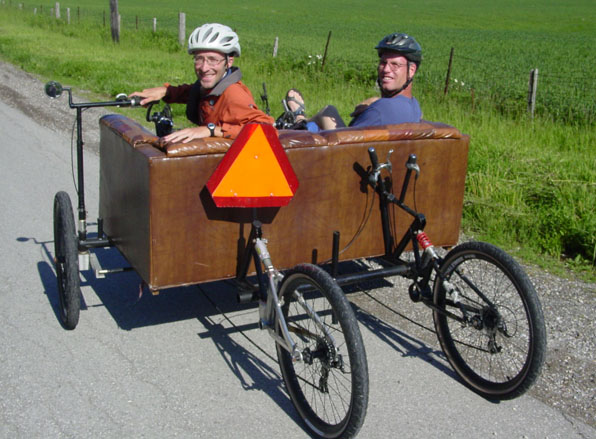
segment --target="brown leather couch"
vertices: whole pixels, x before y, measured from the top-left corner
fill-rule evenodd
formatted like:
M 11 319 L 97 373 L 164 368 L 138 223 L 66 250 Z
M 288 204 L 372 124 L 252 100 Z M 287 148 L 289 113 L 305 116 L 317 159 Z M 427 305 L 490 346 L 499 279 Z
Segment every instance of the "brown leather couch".
M 299 180 L 299 187 L 293 200 L 286 207 L 257 209 L 274 264 L 279 268 L 288 268 L 302 262 L 323 262 L 331 258 L 333 231 L 340 230 L 340 251 L 361 231 L 353 243 L 340 254 L 340 261 L 380 255 L 384 252 L 377 196 L 362 183 L 363 172 L 370 164 L 367 148 L 376 147 L 380 161 L 384 160 L 391 148 L 395 192 L 399 193 L 408 155 L 416 153 L 421 172 L 415 186 L 416 208 L 427 216 L 426 232 L 436 246 L 451 246 L 458 242 L 467 165 L 469 137 L 452 127 L 438 123 L 424 122 L 361 129 L 345 128 L 313 134 L 306 131 L 281 131 L 279 139 Z M 250 233 L 252 209 L 216 208 L 205 185 L 230 145 L 230 140 L 208 139 L 166 146 L 145 128 L 124 116 L 108 115 L 100 119 L 100 216 L 103 220 L 105 233 L 152 290 L 197 283 L 235 276 L 241 247 Z M 406 229 L 412 218 L 395 209 L 399 237 Z M 412 180 L 405 202 L 414 207 L 414 185 Z M 360 230 L 370 210 L 368 221 Z

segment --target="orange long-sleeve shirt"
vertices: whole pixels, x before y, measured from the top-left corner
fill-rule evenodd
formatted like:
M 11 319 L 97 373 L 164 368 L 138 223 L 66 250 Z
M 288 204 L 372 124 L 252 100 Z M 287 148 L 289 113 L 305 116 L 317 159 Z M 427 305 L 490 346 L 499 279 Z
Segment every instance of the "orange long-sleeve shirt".
M 200 126 L 212 123 L 220 127 L 223 133 L 223 137 L 235 139 L 244 125 L 252 122 L 273 124 L 275 119 L 258 109 L 250 91 L 240 80 L 227 85 L 221 94 L 218 94 L 218 86 L 211 90 L 202 91 L 201 97 L 198 101 L 198 117 Z M 170 103 L 188 103 L 191 95 L 192 84 L 185 84 L 178 86 L 168 86 L 167 92 L 164 101 Z M 240 71 L 236 68 L 231 75 L 241 77 Z

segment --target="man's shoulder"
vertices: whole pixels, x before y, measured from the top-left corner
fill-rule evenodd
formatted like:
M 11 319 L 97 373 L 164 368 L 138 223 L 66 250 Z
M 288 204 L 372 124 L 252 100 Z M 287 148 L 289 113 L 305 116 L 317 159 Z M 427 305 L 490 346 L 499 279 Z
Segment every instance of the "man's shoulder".
M 390 98 L 381 98 L 371 105 L 377 105 L 376 109 L 383 114 L 385 118 L 396 118 L 400 120 L 408 119 L 404 121 L 410 121 L 409 119 L 415 119 L 420 118 L 421 112 L 419 104 L 415 97 L 411 97 L 400 95 Z
M 249 88 L 245 84 L 239 81 L 228 86 L 222 95 L 224 97 L 227 99 L 235 99 L 248 98 L 253 100 L 252 94 Z
M 372 103 L 363 113 L 353 120 L 350 126 L 370 126 L 401 123 L 408 122 L 419 122 L 421 115 L 420 108 L 416 99 L 403 96 L 396 96 L 392 98 L 381 98 Z
M 409 97 L 400 95 L 389 98 L 381 98 L 375 101 L 370 107 L 374 106 L 380 109 L 385 108 L 390 108 L 398 106 L 411 105 L 417 105 L 417 100 L 413 97 Z

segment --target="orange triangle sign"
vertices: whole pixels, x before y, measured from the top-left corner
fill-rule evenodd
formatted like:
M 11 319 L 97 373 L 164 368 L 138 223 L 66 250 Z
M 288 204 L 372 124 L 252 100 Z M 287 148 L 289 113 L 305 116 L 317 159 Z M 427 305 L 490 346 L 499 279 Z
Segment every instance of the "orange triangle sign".
M 244 126 L 242 130 L 227 152 L 207 183 L 207 187 L 217 207 L 277 207 L 287 205 L 293 197 L 298 187 L 298 181 L 282 146 L 279 141 L 276 129 L 272 125 L 252 123 Z

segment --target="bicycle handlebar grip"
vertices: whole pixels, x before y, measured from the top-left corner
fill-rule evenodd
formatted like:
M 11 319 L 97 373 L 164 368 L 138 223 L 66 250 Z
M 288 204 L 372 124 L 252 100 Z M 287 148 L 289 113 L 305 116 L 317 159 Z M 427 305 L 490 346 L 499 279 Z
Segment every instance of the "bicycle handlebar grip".
M 379 165 L 378 158 L 376 151 L 374 147 L 370 147 L 369 146 L 368 151 L 373 168 L 373 171 L 376 171 Z
M 130 106 L 133 107 L 140 106 L 140 103 L 143 98 L 140 96 L 134 95 L 130 97 Z

